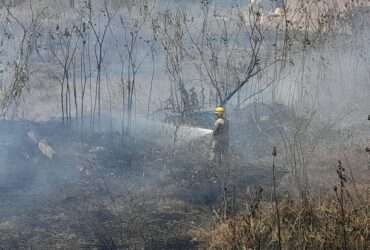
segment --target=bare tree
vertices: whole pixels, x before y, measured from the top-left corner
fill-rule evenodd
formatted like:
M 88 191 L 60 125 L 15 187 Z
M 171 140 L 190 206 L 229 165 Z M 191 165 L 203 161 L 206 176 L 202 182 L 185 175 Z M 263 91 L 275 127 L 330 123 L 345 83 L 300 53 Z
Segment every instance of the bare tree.
M 95 43 L 94 50 L 96 66 L 96 74 L 95 95 L 93 113 L 93 118 L 95 115 L 97 106 L 98 112 L 98 120 L 100 125 L 101 119 L 101 103 L 102 99 L 101 94 L 101 83 L 102 69 L 105 55 L 104 50 L 104 44 L 108 30 L 111 24 L 112 18 L 113 17 L 109 9 L 109 6 L 107 0 L 104 0 L 103 15 L 106 19 L 106 21 L 103 26 L 101 31 L 97 28 L 97 24 L 93 22 L 92 15 L 92 5 L 90 0 L 88 5 L 90 16 L 89 14 L 89 19 L 88 23 L 89 23 L 95 37 Z
M 250 11 L 247 16 L 248 20 L 246 21 L 244 16 L 240 16 L 241 10 L 238 8 L 233 8 L 227 13 L 220 12 L 216 9 L 211 10 L 211 5 L 206 1 L 202 1 L 200 11 L 200 17 L 196 17 L 187 13 L 182 10 L 177 10 L 176 14 L 172 14 L 170 10 L 161 15 L 156 28 L 159 35 L 162 46 L 166 53 L 167 61 L 167 70 L 170 74 L 172 82 L 175 80 L 178 85 L 175 89 L 179 95 L 172 94 L 172 103 L 184 104 L 187 96 L 185 84 L 191 80 L 185 78 L 186 72 L 190 71 L 189 65 L 193 65 L 193 70 L 199 74 L 201 81 L 205 82 L 216 94 L 216 103 L 224 105 L 237 93 L 253 78 L 271 66 L 275 64 L 277 60 L 273 58 L 263 58 L 261 54 L 263 43 L 263 27 L 260 21 L 260 16 Z M 260 93 L 267 89 L 271 84 L 267 86 L 263 86 L 255 92 Z
M 83 129 L 85 106 L 85 100 L 86 90 L 89 77 L 91 80 L 91 70 L 90 73 L 90 78 L 87 71 L 88 70 L 87 65 L 88 62 L 87 53 L 89 49 L 89 43 L 88 45 L 89 36 L 87 28 L 88 24 L 81 18 L 81 22 L 80 27 L 76 27 L 77 32 L 80 37 L 81 42 L 80 55 L 80 93 L 80 99 L 81 97 L 80 106 L 80 112 L 81 126 Z
M 80 37 L 77 35 L 75 35 L 76 27 L 74 26 L 62 29 L 58 23 L 54 31 L 56 32 L 50 31 L 49 34 L 49 39 L 50 51 L 55 59 L 57 64 L 62 70 L 62 74 L 63 75 L 59 76 L 53 72 L 55 71 L 50 72 L 54 77 L 58 79 L 61 87 L 60 92 L 60 98 L 62 113 L 62 120 L 71 120 L 72 116 L 71 97 L 71 86 L 70 82 L 71 78 L 71 66 L 75 66 L 75 55 L 78 48 L 78 44 Z M 77 101 L 77 92 L 75 83 L 75 79 L 73 79 L 73 86 L 75 106 L 75 111 L 76 117 L 78 112 Z
M 123 116 L 122 123 L 122 129 L 124 133 L 128 132 L 131 128 L 136 106 L 135 101 L 137 80 L 137 76 L 144 63 L 147 63 L 148 58 L 151 58 L 153 66 L 151 80 L 151 87 L 153 82 L 155 68 L 154 67 L 154 44 L 151 40 L 150 31 L 148 27 L 151 23 L 152 13 L 155 5 L 155 1 L 150 4 L 145 1 L 132 5 L 129 4 L 119 16 L 119 22 L 120 26 L 118 29 L 118 36 L 111 30 L 112 35 L 115 39 L 121 65 L 121 80 L 122 112 Z
M 18 105 L 21 97 L 25 88 L 26 88 L 30 78 L 31 73 L 30 68 L 30 59 L 35 49 L 36 40 L 39 38 L 40 30 L 42 24 L 41 20 L 45 13 L 45 8 L 35 14 L 33 10 L 31 0 L 30 5 L 31 18 L 28 23 L 27 21 L 21 21 L 17 16 L 13 14 L 12 9 L 8 6 L 6 9 L 9 20 L 13 20 L 16 25 L 21 29 L 22 34 L 18 45 L 17 54 L 17 58 L 14 62 L 14 68 L 13 79 L 10 85 L 6 91 L 3 99 L 1 104 L 2 110 L 3 115 L 5 115 L 9 108 L 13 103 L 16 107 Z
M 170 88 L 170 96 L 167 100 L 166 106 L 165 108 L 174 113 L 180 114 L 183 116 L 189 113 L 191 109 L 190 104 L 190 99 L 189 94 L 185 86 L 187 80 L 185 77 L 184 67 L 186 62 L 184 44 L 186 39 L 185 26 L 186 13 L 179 9 L 173 13 L 168 11 L 160 15 L 153 23 L 153 27 L 156 39 L 158 39 L 165 54 L 166 70 L 170 78 L 171 85 Z

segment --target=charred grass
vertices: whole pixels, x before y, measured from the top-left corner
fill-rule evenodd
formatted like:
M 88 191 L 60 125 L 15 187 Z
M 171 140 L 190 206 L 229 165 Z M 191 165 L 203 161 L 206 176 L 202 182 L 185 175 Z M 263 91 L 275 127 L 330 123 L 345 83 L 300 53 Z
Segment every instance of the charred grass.
M 234 155 L 227 165 L 219 166 L 209 164 L 201 142 L 174 149 L 142 142 L 122 141 L 119 136 L 100 134 L 86 136 L 82 144 L 79 135 L 60 132 L 60 136 L 53 134 L 46 138 L 59 154 L 53 165 L 39 154 L 34 161 L 25 160 L 32 169 L 42 162 L 44 166 L 40 170 L 46 170 L 55 180 L 53 188 L 39 195 L 24 191 L 28 198 L 19 204 L 16 197 L 2 196 L 2 206 L 7 203 L 8 212 L 0 220 L 0 240 L 2 249 L 194 249 L 280 249 L 330 249 L 369 249 L 370 218 L 369 183 L 366 154 L 361 151 L 361 145 L 351 145 L 344 150 L 321 148 L 308 164 L 309 172 L 318 174 L 308 177 L 310 185 L 306 185 L 304 192 L 291 192 L 295 184 L 286 179 L 280 165 L 277 166 L 277 196 L 279 216 L 277 221 L 272 189 L 272 171 L 269 165 L 260 166 L 242 162 Z M 65 162 L 78 174 L 72 179 L 57 178 L 63 171 L 53 171 L 50 167 L 65 169 Z M 21 155 L 38 155 L 30 145 Z M 280 241 L 278 235 L 278 223 L 280 228 Z M 18 211 L 17 206 L 27 207 Z M 343 159 L 339 165 L 338 159 Z

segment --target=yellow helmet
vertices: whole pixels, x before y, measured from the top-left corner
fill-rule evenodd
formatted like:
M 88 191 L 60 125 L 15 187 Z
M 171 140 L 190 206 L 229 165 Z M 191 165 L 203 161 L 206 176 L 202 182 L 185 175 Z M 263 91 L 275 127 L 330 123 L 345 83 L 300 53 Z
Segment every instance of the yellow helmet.
M 215 108 L 214 113 L 217 114 L 224 114 L 225 111 L 223 107 L 219 106 Z

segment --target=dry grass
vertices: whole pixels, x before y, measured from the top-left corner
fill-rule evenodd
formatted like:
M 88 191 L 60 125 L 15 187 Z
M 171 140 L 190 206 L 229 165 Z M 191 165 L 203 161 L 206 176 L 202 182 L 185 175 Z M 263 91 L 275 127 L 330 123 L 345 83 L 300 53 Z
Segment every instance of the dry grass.
M 323 201 L 313 200 L 307 200 L 303 202 L 298 202 L 285 199 L 280 204 L 280 210 L 282 233 L 282 241 L 283 249 L 369 249 L 370 245 L 370 204 L 369 200 L 364 204 L 348 204 L 345 209 L 345 213 L 344 222 L 341 215 L 340 206 L 333 195 Z M 210 228 L 204 229 L 198 229 L 193 231 L 194 240 L 202 242 L 203 249 L 276 249 L 278 240 L 277 236 L 276 223 L 274 211 L 270 205 L 266 204 L 260 208 L 257 214 L 253 215 L 250 213 L 243 215 L 239 215 L 232 218 L 214 223 Z M 346 235 L 346 243 L 344 241 L 342 230 L 344 224 Z
M 370 188 L 367 182 L 359 182 L 355 185 L 350 170 L 345 169 L 342 163 L 338 162 L 336 171 L 337 175 L 334 186 L 329 187 L 324 191 L 325 195 L 318 195 L 314 190 L 311 194 L 307 191 L 305 196 L 291 198 L 287 196 L 279 198 L 279 210 L 281 233 L 282 249 L 353 249 L 364 250 L 370 248 Z M 224 219 L 215 220 L 209 227 L 192 230 L 193 239 L 201 243 L 202 249 L 231 249 L 279 249 L 278 231 L 276 211 L 271 201 L 263 202 L 262 195 L 256 195 L 248 204 L 246 209 L 242 210 L 235 216 Z

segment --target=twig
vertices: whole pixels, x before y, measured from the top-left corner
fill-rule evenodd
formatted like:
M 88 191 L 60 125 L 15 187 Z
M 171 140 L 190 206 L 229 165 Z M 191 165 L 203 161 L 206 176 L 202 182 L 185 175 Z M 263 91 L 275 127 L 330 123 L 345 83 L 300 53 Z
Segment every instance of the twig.
M 277 154 L 277 150 L 276 147 L 273 147 L 273 153 L 272 151 L 273 161 L 272 169 L 273 171 L 273 201 L 274 199 L 276 217 L 278 234 L 278 249 L 281 250 L 282 248 L 281 231 L 280 218 L 279 205 L 277 197 L 276 186 L 276 171 L 275 162 Z

